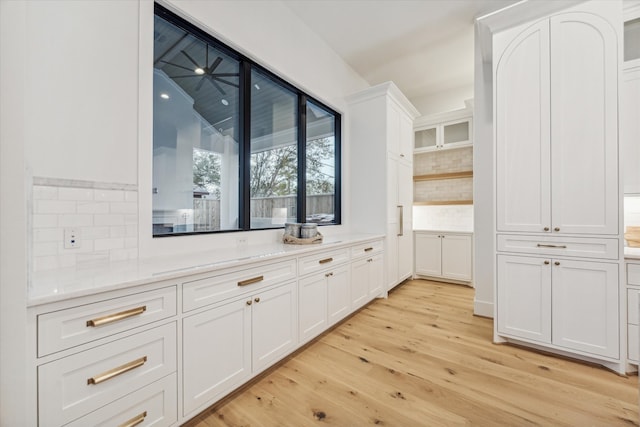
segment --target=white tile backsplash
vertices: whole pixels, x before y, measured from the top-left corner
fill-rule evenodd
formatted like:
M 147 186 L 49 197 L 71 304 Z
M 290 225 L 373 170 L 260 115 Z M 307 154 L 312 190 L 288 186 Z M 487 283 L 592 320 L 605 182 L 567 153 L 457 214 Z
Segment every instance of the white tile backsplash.
M 70 267 L 80 268 L 108 262 L 138 258 L 138 193 L 133 186 L 126 184 L 96 183 L 87 181 L 59 180 L 44 178 L 34 178 L 31 247 L 32 267 L 34 271 L 39 271 Z M 80 247 L 69 249 L 64 248 L 64 228 L 77 228 L 80 233 Z
M 473 205 L 428 205 L 426 206 L 413 206 L 413 229 L 418 230 L 448 230 L 473 231 Z

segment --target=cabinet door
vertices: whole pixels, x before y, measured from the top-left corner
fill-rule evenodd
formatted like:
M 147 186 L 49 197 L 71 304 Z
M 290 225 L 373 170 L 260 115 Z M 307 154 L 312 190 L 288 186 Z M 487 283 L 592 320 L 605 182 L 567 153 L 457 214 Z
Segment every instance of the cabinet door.
M 550 102 L 549 25 L 548 21 L 542 21 L 530 27 L 513 40 L 499 59 L 496 71 L 496 173 L 497 231 L 542 232 L 550 229 L 551 217 L 550 192 Z M 573 155 L 580 159 L 580 151 Z
M 384 266 L 384 257 L 382 254 L 378 254 L 366 260 L 368 265 L 368 277 L 369 293 L 370 297 L 368 300 L 379 296 L 382 294 L 384 281 L 383 282 Z
M 623 182 L 625 194 L 640 194 L 640 154 L 640 120 L 637 119 L 640 117 L 640 68 L 624 71 L 622 84 L 620 92 L 620 138 L 622 153 L 622 158 L 624 162 L 624 173 Z
M 400 138 L 400 130 L 401 124 L 400 120 L 401 114 L 395 105 L 391 101 L 387 101 L 387 150 L 397 156 L 400 156 L 402 148 Z
M 414 137 L 415 139 L 414 149 L 419 152 L 435 150 L 437 148 L 438 138 L 437 140 L 438 132 L 437 134 L 438 126 L 433 126 L 425 129 L 416 130 Z
M 419 275 L 438 277 L 442 275 L 442 262 L 441 239 L 439 234 L 423 233 L 415 233 L 415 272 Z
M 553 344 L 564 347 L 603 356 L 617 358 L 619 354 L 618 323 L 619 325 L 618 296 L 618 264 L 554 259 L 552 268 L 553 286 Z
M 551 343 L 551 270 L 550 259 L 499 255 L 497 259 L 497 328 L 499 333 L 544 343 Z
M 399 118 L 399 122 L 400 158 L 408 161 L 412 161 L 412 151 L 414 134 L 413 129 L 413 123 L 412 119 L 403 113 L 401 113 Z
M 343 318 L 349 313 L 351 304 L 350 297 L 349 274 L 349 270 L 347 266 L 342 266 L 329 272 L 327 284 L 327 293 L 328 325 L 331 326 Z M 302 309 L 301 314 L 302 317 Z
M 468 119 L 460 120 L 444 123 L 442 125 L 442 148 L 452 148 L 465 146 L 471 144 L 471 118 Z
M 390 223 L 387 227 L 387 232 L 385 248 L 386 258 L 386 276 L 383 272 L 383 281 L 386 289 L 390 289 L 399 283 L 400 272 L 399 269 L 399 229 L 399 224 L 395 223 Z
M 363 258 L 353 262 L 351 266 L 351 311 L 358 309 L 369 301 L 369 265 L 368 258 Z M 383 280 L 382 274 L 379 280 Z
M 187 317 L 183 321 L 183 403 L 185 416 L 199 409 L 201 410 L 240 384 L 251 375 L 251 306 L 246 304 L 252 300 L 248 297 L 204 312 Z
M 327 280 L 329 273 L 321 272 L 303 279 L 299 281 L 299 325 L 300 341 L 306 341 L 316 336 L 327 328 Z
M 256 295 L 253 300 L 252 311 L 252 353 L 253 357 L 252 364 L 254 374 L 261 371 L 287 354 L 297 343 L 297 322 L 298 318 L 297 301 L 297 286 L 293 282 Z
M 441 240 L 442 256 L 442 277 L 462 281 L 471 281 L 472 273 L 472 238 L 468 235 L 460 235 L 444 234 Z
M 411 164 L 400 163 L 398 167 L 398 181 L 399 221 L 398 228 L 401 234 L 398 238 L 398 255 L 397 253 L 398 271 L 394 285 L 411 276 L 412 272 L 413 248 L 412 215 L 413 186 L 412 169 Z
M 552 229 L 565 233 L 618 234 L 618 158 L 617 143 L 618 115 L 617 111 L 618 95 L 617 83 L 618 79 L 617 38 L 614 29 L 602 18 L 588 13 L 564 13 L 551 18 L 551 100 L 552 194 Z

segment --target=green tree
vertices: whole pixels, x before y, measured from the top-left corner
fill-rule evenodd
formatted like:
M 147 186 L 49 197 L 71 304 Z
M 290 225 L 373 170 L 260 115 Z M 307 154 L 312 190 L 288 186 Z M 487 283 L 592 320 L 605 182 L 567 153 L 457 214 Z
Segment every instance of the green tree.
M 216 198 L 220 198 L 220 175 L 221 163 L 220 156 L 214 152 L 197 149 L 193 149 L 193 183 L 194 189 L 205 189 Z

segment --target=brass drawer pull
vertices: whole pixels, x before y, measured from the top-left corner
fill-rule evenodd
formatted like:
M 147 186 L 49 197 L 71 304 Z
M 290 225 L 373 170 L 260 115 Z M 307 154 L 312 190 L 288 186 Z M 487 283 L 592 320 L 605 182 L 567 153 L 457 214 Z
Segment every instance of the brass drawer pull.
M 364 251 L 367 252 L 372 251 L 373 249 L 373 247 L 367 247 L 369 248 L 365 248 Z
M 119 425 L 118 427 L 133 427 L 138 425 L 142 423 L 146 417 L 147 415 L 147 411 L 144 411 L 144 412 Z
M 240 286 L 245 286 L 260 282 L 264 280 L 264 276 L 261 275 L 253 278 L 237 282 L 237 285 Z
M 327 278 L 332 276 L 335 274 L 332 272 L 328 272 L 330 273 L 326 273 L 325 276 L 326 278 L 327 276 Z
M 568 247 L 565 245 L 561 245 L 543 244 L 537 244 L 537 247 L 542 248 L 558 248 L 565 249 Z
M 131 317 L 142 314 L 146 311 L 146 306 L 139 307 L 127 310 L 117 313 L 89 320 L 85 323 L 87 327 L 95 327 L 111 323 Z
M 319 259 L 319 264 L 325 264 L 333 261 L 333 258 L 328 258 L 320 260 Z
M 87 385 L 95 384 L 95 385 L 113 378 L 117 376 L 139 367 L 145 364 L 147 360 L 147 356 L 137 359 L 93 377 L 89 378 L 87 381 Z

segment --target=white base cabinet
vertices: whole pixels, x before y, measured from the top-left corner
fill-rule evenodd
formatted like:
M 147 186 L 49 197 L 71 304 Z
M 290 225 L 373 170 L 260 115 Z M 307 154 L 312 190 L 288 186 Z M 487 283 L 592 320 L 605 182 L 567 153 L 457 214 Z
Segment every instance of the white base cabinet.
M 453 233 L 416 231 L 414 235 L 415 255 L 415 275 L 439 279 L 446 279 L 458 282 L 472 282 L 472 235 L 468 233 Z
M 618 263 L 613 263 L 537 257 L 498 255 L 497 270 L 498 282 L 505 284 L 498 287 L 497 302 L 497 332 L 505 336 L 546 344 L 551 344 L 557 348 L 575 351 L 585 354 L 615 359 L 619 357 L 618 280 Z
M 640 318 L 639 314 L 640 286 L 640 260 L 626 261 L 626 273 L 627 311 L 627 357 L 630 362 L 636 364 L 640 361 Z
M 376 297 L 384 295 L 384 241 L 381 235 L 374 237 L 344 238 L 344 242 L 300 248 L 300 253 L 291 247 L 274 246 L 253 261 L 236 262 L 233 267 L 215 268 L 196 274 L 190 269 L 170 280 L 160 281 L 152 275 L 130 288 L 120 288 L 120 283 L 99 293 L 35 305 L 30 308 L 32 369 L 26 376 L 33 394 L 32 426 L 136 425 L 173 426 L 182 424 Z

